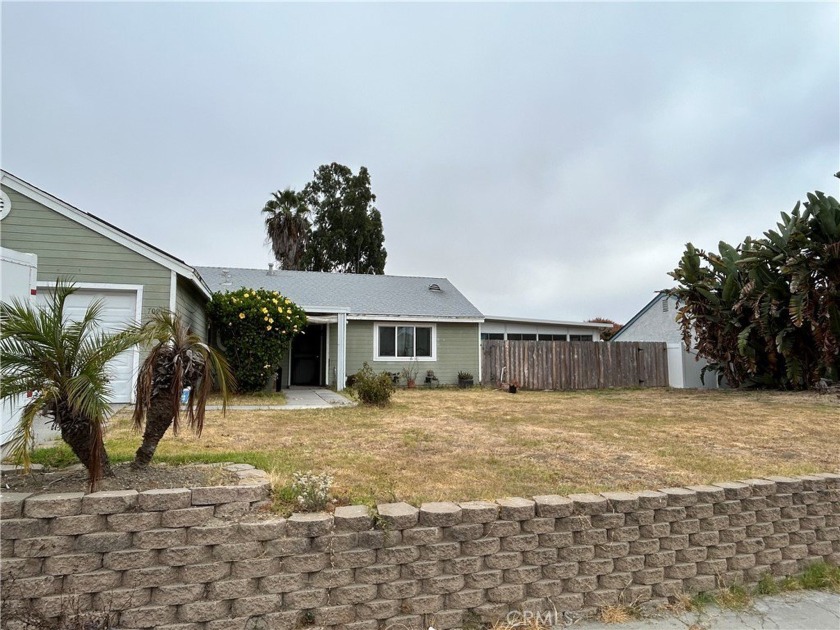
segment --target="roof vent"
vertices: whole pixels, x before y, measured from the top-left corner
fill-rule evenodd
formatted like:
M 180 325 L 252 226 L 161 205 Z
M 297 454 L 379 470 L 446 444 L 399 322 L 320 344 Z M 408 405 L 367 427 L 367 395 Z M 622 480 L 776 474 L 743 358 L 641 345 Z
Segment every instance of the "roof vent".
M 222 286 L 231 286 L 232 284 L 230 278 L 230 272 L 227 268 L 222 270 L 222 275 L 223 279 Z
M 428 290 L 431 291 L 435 291 L 439 292 L 442 291 L 441 287 L 436 283 L 435 283 L 428 285 Z
M 267 275 L 272 276 L 270 275 L 274 275 L 274 262 L 269 262 L 268 265 L 268 271 Z

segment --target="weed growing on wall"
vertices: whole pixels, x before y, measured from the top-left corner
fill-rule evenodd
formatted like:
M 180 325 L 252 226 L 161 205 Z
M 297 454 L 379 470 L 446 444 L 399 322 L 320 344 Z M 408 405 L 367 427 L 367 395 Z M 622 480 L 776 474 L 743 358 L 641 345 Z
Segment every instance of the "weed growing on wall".
M 249 289 L 243 288 L 236 291 L 214 293 L 208 308 L 209 317 L 238 383 L 240 392 L 252 392 L 262 390 L 270 377 L 276 370 L 293 337 L 302 332 L 306 322 L 306 313 L 290 300 L 278 292 L 261 289 Z
M 333 482 L 333 477 L 326 473 L 318 475 L 311 472 L 294 472 L 293 477 L 292 489 L 295 496 L 296 502 L 301 509 L 308 512 L 323 511 L 327 506 L 330 500 L 330 492 Z

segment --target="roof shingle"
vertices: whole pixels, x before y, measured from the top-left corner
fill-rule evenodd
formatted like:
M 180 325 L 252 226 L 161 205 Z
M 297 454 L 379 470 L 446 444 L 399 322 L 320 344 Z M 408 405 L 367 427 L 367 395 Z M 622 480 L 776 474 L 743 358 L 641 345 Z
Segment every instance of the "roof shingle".
M 244 287 L 276 290 L 310 312 L 328 312 L 333 309 L 346 309 L 349 315 L 408 316 L 451 318 L 483 318 L 481 312 L 445 278 L 333 273 L 258 269 L 226 267 L 195 267 L 212 291 L 230 291 Z M 441 290 L 430 290 L 430 285 L 437 285 Z

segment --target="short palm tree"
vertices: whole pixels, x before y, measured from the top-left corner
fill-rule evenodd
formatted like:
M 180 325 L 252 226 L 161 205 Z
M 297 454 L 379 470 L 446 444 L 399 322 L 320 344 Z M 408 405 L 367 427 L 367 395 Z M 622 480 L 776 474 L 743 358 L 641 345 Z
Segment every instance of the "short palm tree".
M 154 343 L 139 371 L 136 387 L 136 399 L 133 419 L 136 430 L 143 429 L 143 441 L 135 456 L 134 467 L 146 467 L 153 457 L 159 442 L 171 425 L 174 435 L 178 432 L 181 412 L 180 397 L 183 389 L 190 387 L 186 408 L 189 427 L 199 436 L 203 428 L 207 400 L 214 378 L 221 392 L 225 411 L 230 389 L 235 385 L 235 380 L 224 357 L 189 330 L 177 315 L 165 310 L 152 312 L 151 318 L 144 326 L 145 341 Z
M 103 303 L 98 300 L 90 304 L 79 321 L 70 321 L 67 312 L 67 300 L 76 290 L 71 282 L 62 280 L 57 283 L 44 308 L 39 309 L 17 299 L 0 305 L 0 374 L 0 397 L 5 405 L 18 397 L 30 393 L 11 441 L 11 456 L 28 468 L 31 462 L 31 452 L 34 442 L 33 424 L 38 415 L 48 416 L 60 431 L 62 438 L 88 470 L 91 487 L 105 474 L 110 474 L 109 460 L 103 442 L 102 428 L 110 410 L 109 397 L 108 362 L 140 341 L 139 329 L 133 326 L 116 333 L 103 332 L 99 327 Z
M 267 202 L 261 212 L 266 213 L 265 223 L 267 234 L 267 241 L 271 244 L 273 252 L 282 269 L 293 270 L 300 270 L 305 252 L 311 228 L 311 224 L 307 216 L 308 210 L 300 194 L 288 188 L 280 192 L 272 193 L 272 199 Z

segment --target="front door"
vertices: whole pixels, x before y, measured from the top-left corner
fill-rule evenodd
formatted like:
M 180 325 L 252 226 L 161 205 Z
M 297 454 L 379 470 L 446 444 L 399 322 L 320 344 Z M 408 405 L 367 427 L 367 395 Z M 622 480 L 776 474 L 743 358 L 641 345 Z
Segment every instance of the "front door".
M 325 326 L 321 324 L 315 324 L 305 326 L 303 333 L 294 337 L 291 349 L 291 385 L 304 386 L 317 386 L 322 385 L 322 368 L 323 344 Z

